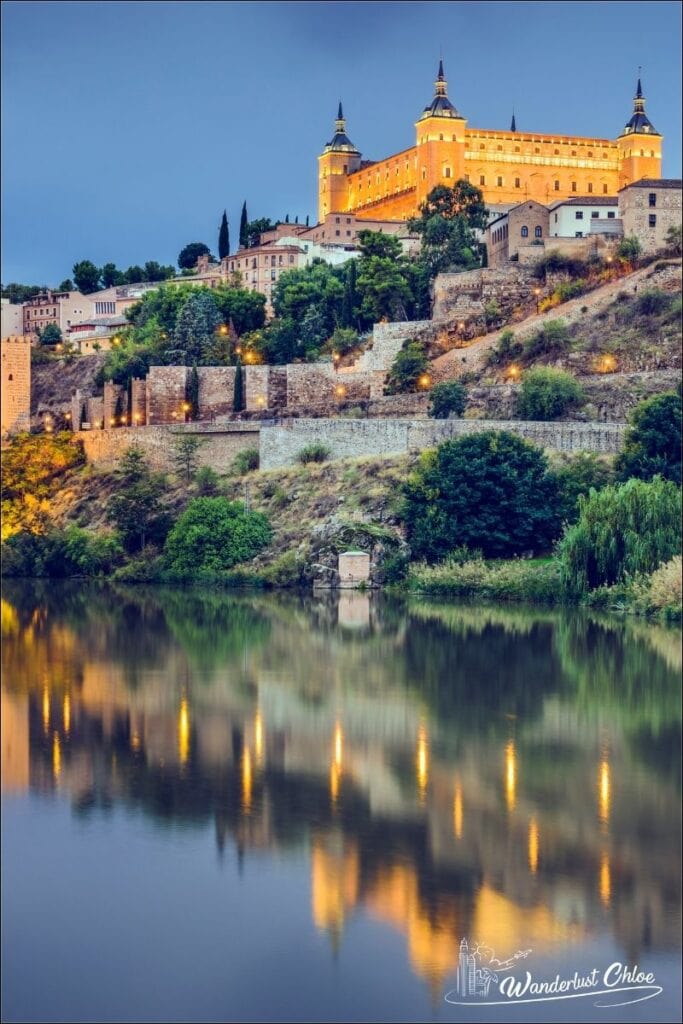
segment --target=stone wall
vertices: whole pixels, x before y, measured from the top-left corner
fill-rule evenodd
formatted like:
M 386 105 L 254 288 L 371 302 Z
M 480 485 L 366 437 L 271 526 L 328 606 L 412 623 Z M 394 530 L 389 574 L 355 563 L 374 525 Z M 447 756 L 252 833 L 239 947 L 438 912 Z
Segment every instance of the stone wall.
M 229 414 L 233 411 L 235 380 L 236 372 L 235 367 L 212 366 L 198 368 L 199 386 L 199 411 L 202 419 L 209 419 L 211 415 L 218 416 Z
M 681 226 L 682 208 L 682 192 L 679 181 L 677 187 L 633 186 L 622 189 L 619 195 L 619 210 L 623 223 L 624 234 L 637 236 L 645 253 L 654 253 L 666 246 L 666 235 L 671 226 Z M 655 206 L 650 206 L 649 195 L 655 195 Z M 655 224 L 650 224 L 650 218 L 654 218 Z
M 30 429 L 31 370 L 31 352 L 30 337 L 22 335 L 11 335 L 1 339 L 1 388 L 0 392 L 1 414 L 0 418 L 1 424 L 0 431 L 2 436 Z
M 432 328 L 432 321 L 407 321 L 388 323 L 379 323 L 374 325 L 371 344 L 362 354 L 354 365 L 353 371 L 364 372 L 388 371 L 405 341 L 420 337 Z
M 149 423 L 148 392 L 146 380 L 141 378 L 133 378 L 131 381 L 131 398 L 130 421 L 133 426 Z
M 342 374 L 337 372 L 331 364 L 291 364 L 286 367 L 287 399 L 286 403 L 287 411 L 294 414 L 315 415 L 328 415 L 339 410 L 343 405 L 370 401 L 373 375 L 369 373 Z
M 198 464 L 210 466 L 220 473 L 228 471 L 237 453 L 246 449 L 259 447 L 259 425 L 252 423 L 233 423 L 216 429 L 210 425 L 190 424 L 176 426 L 164 425 L 119 428 L 115 430 L 88 430 L 76 432 L 75 437 L 83 442 L 86 458 L 89 463 L 102 468 L 113 468 L 127 449 L 134 444 L 142 448 L 151 466 L 157 470 L 168 471 L 174 469 L 171 457 L 174 436 L 185 433 L 192 434 L 200 438 L 202 442 L 198 451 Z
M 260 438 L 260 464 L 262 469 L 271 469 L 294 464 L 301 449 L 313 443 L 324 444 L 329 448 L 333 459 L 396 455 L 430 448 L 450 438 L 487 430 L 508 430 L 546 448 L 568 451 L 591 451 L 612 453 L 618 451 L 622 442 L 625 425 L 621 423 L 547 423 L 516 421 L 458 420 L 439 421 L 428 419 L 302 419 L 262 426 Z
M 184 416 L 182 409 L 183 404 L 186 400 L 186 391 L 189 369 L 184 366 L 151 366 L 147 378 L 148 399 L 147 404 L 147 419 L 150 424 L 170 423 L 183 420 Z
M 485 268 L 459 273 L 439 274 L 433 283 L 433 317 L 435 321 L 464 323 L 464 336 L 472 336 L 467 327 L 485 326 L 485 308 L 490 303 L 496 303 L 506 321 L 513 321 L 523 315 L 524 310 L 535 301 L 534 290 L 540 283 L 525 269 L 509 265 L 503 268 Z

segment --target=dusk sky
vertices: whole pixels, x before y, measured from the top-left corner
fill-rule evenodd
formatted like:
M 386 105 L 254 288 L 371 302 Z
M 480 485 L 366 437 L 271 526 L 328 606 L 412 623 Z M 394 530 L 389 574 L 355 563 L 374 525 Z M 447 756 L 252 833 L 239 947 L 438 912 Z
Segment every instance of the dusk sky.
M 638 65 L 642 65 L 647 114 L 664 137 L 663 175 L 681 176 L 680 6 L 677 2 L 621 3 L 16 3 L 2 4 L 3 106 L 3 281 L 55 285 L 70 274 L 75 260 L 113 261 L 122 268 L 151 259 L 173 264 L 184 243 L 199 240 L 216 250 L 220 217 L 227 207 L 233 247 L 237 240 L 240 207 L 246 197 L 249 215 L 317 221 L 317 156 L 331 136 L 338 99 L 343 99 L 348 133 L 365 158 L 380 158 L 415 144 L 414 121 L 431 98 L 439 55 L 442 51 L 451 99 L 473 127 L 508 128 L 514 104 L 518 130 L 615 138 L 630 115 Z

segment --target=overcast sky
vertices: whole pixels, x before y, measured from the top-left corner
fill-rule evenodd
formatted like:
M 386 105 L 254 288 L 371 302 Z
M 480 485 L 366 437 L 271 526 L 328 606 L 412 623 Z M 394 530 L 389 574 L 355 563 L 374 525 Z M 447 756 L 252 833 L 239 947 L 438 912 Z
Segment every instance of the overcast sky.
M 317 155 L 331 136 L 338 99 L 343 99 L 348 133 L 365 157 L 377 159 L 415 144 L 414 121 L 431 97 L 440 51 L 443 55 L 450 97 L 473 127 L 508 128 L 513 103 L 519 130 L 615 138 L 630 115 L 638 65 L 642 65 L 648 116 L 664 137 L 664 176 L 681 176 L 680 6 L 677 2 L 527 3 L 38 3 L 5 1 L 2 5 L 3 97 L 3 281 L 57 285 L 80 259 L 129 265 L 152 259 L 173 264 L 183 244 L 199 239 L 216 249 L 220 217 L 226 207 L 235 244 L 242 201 L 247 199 L 249 216 L 317 218 Z

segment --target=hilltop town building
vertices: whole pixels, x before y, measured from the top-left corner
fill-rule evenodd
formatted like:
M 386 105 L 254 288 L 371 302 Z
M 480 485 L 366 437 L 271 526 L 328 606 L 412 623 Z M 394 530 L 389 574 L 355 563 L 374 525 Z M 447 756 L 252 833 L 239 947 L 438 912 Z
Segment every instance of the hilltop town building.
M 628 236 L 634 235 L 638 238 L 645 253 L 655 252 L 667 244 L 667 233 L 671 227 L 681 227 L 682 204 L 682 179 L 651 179 L 645 178 L 626 186 L 619 194 L 619 208 L 622 221 L 624 234 Z
M 11 303 L 8 298 L 2 298 L 0 309 L 0 336 L 4 337 L 21 335 L 23 331 L 23 306 L 20 304 Z
M 365 160 L 346 133 L 346 122 L 340 102 L 333 136 L 318 159 L 319 221 L 326 221 L 330 214 L 353 214 L 358 218 L 404 221 L 417 214 L 420 205 L 435 186 L 465 179 L 482 190 L 487 207 L 497 213 L 526 199 L 549 205 L 553 200 L 579 195 L 617 196 L 619 189 L 642 178 L 660 177 L 662 137 L 647 118 L 641 83 L 639 78 L 631 117 L 616 140 L 518 131 L 514 115 L 509 131 L 473 128 L 448 98 L 443 63 L 440 62 L 433 99 L 416 121 L 416 145 L 379 161 Z
M 0 403 L 0 433 L 2 437 L 29 429 L 30 423 L 31 357 L 31 339 L 21 335 L 2 337 L 0 344 L 1 378 Z
M 67 291 L 61 292 L 48 290 L 33 297 L 23 304 L 23 334 L 31 338 L 32 344 L 37 341 L 39 333 L 52 324 L 60 328 L 64 337 L 70 326 L 92 312 L 92 296 L 86 296 L 77 291 Z

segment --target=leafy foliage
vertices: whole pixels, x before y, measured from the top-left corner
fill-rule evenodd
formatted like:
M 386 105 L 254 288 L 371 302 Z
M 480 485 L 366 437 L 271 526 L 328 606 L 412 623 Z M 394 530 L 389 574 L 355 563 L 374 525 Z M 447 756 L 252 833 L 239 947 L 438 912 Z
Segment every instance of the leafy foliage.
M 559 532 L 558 487 L 542 451 L 511 433 L 488 431 L 444 443 L 435 450 L 424 454 L 404 489 L 403 515 L 413 555 L 431 562 L 444 557 L 457 547 L 479 548 L 486 557 L 506 557 L 527 552 L 548 550 Z
M 421 376 L 425 373 L 428 366 L 428 360 L 424 345 L 419 341 L 414 339 L 405 341 L 394 360 L 387 376 L 384 391 L 388 395 L 415 391 Z
M 199 242 L 193 242 L 186 245 L 179 253 L 177 262 L 180 269 L 191 269 L 195 267 L 198 259 L 202 256 L 206 255 L 210 255 L 210 249 L 205 243 Z
M 547 421 L 559 419 L 570 409 L 580 404 L 584 398 L 583 390 L 575 378 L 567 372 L 546 367 L 537 367 L 526 371 L 523 376 L 517 401 L 517 414 L 520 419 Z
M 465 410 L 467 402 L 467 391 L 464 385 L 459 381 L 447 381 L 435 385 L 430 392 L 430 402 L 429 415 L 434 418 L 445 419 L 450 416 L 461 417 Z
M 558 464 L 553 465 L 553 471 L 558 484 L 560 517 L 564 522 L 573 523 L 578 517 L 578 503 L 581 496 L 588 496 L 591 490 L 599 490 L 614 482 L 614 471 L 610 462 L 594 453 L 581 452 L 573 455 L 557 455 Z
M 96 533 L 71 525 L 63 529 L 52 528 L 43 534 L 19 533 L 12 536 L 3 544 L 3 575 L 13 577 L 40 577 L 44 576 L 58 578 L 109 575 L 122 560 L 123 551 L 117 537 L 107 532 Z
M 240 476 L 258 469 L 260 457 L 258 448 L 247 448 L 237 453 L 232 464 L 232 469 L 235 474 Z
M 100 271 L 91 260 L 83 260 L 75 264 L 72 269 L 73 277 L 77 289 L 83 294 L 89 294 L 99 289 Z
M 627 262 L 634 263 L 638 260 L 642 252 L 642 246 L 637 236 L 633 235 L 623 238 L 618 246 L 617 253 L 622 260 Z
M 108 519 L 114 523 L 127 551 L 143 550 L 148 542 L 157 543 L 163 541 L 169 526 L 169 518 L 160 501 L 165 488 L 163 477 L 150 471 L 141 448 L 131 446 L 121 459 L 118 472 L 121 483 L 118 491 L 111 500 L 107 512 Z
M 672 482 L 657 478 L 650 482 L 633 479 L 622 485 L 612 485 L 579 499 L 579 517 L 577 522 L 567 530 L 558 548 L 565 583 L 571 592 L 580 594 L 600 586 L 608 586 L 638 574 L 651 572 L 664 562 L 681 552 L 680 489 Z
M 481 265 L 481 251 L 475 235 L 476 230 L 485 231 L 487 220 L 487 212 L 481 191 L 462 178 L 451 187 L 440 185 L 432 189 L 421 206 L 419 217 L 411 219 L 408 223 L 409 230 L 419 235 L 422 243 L 420 259 L 428 269 L 430 277 L 447 270 L 465 270 Z
M 164 560 L 170 571 L 181 576 L 203 574 L 219 573 L 252 558 L 271 541 L 271 529 L 267 519 L 261 512 L 246 512 L 242 503 L 229 501 L 221 497 L 193 499 L 169 533 L 164 548 Z
M 656 396 L 642 402 L 632 411 L 622 450 L 617 458 L 616 466 L 620 479 L 625 480 L 631 477 L 649 479 L 658 474 L 681 485 L 681 432 L 682 406 L 680 393 L 671 392 Z
M 297 455 L 297 461 L 303 464 L 314 463 L 320 463 L 325 461 L 331 456 L 331 451 L 329 447 L 321 443 L 311 443 L 300 450 Z
M 177 473 L 188 485 L 197 471 L 198 459 L 198 453 L 203 441 L 195 434 L 179 434 L 174 439 L 171 446 L 171 458 Z

